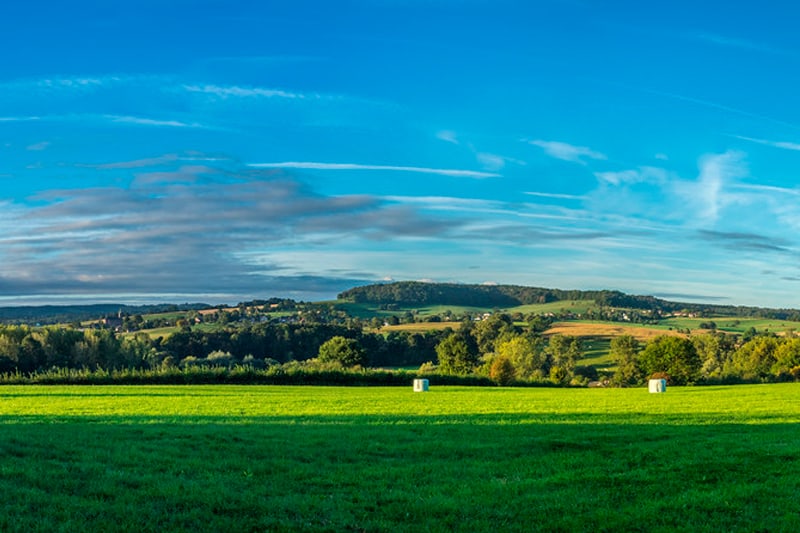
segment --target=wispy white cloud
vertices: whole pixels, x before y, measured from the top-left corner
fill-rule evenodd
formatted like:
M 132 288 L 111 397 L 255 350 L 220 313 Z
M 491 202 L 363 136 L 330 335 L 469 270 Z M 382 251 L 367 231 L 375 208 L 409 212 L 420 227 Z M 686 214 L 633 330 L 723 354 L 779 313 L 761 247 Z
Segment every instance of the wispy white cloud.
M 386 196 L 381 199 L 391 202 L 396 202 L 400 204 L 418 206 L 426 210 L 456 212 L 474 220 L 472 228 L 488 225 L 492 227 L 520 227 L 520 219 L 528 221 L 533 219 L 538 220 L 547 220 L 550 225 L 554 220 L 558 223 L 569 222 L 586 223 L 592 217 L 589 213 L 557 206 L 530 203 L 508 202 L 478 198 L 469 198 L 446 196 Z M 598 218 L 588 223 L 594 231 L 601 223 Z
M 501 201 L 478 198 L 468 198 L 448 196 L 401 196 L 391 195 L 382 197 L 385 200 L 397 202 L 421 204 L 441 206 L 460 206 L 473 208 L 478 207 L 484 208 L 502 205 Z
M 84 94 L 89 94 L 116 86 L 139 84 L 162 86 L 165 82 L 165 78 L 158 76 L 119 75 L 84 76 L 50 76 L 35 78 L 24 78 L 7 81 L 0 83 L 0 93 L 7 95 L 21 94 L 30 96 L 35 93 L 40 96 L 52 97 L 60 93 L 77 95 Z
M 43 141 L 41 142 L 29 145 L 26 148 L 26 150 L 31 151 L 41 151 L 47 149 L 52 143 L 48 141 Z
M 305 162 L 276 162 L 274 163 L 252 163 L 247 166 L 258 168 L 285 168 L 319 170 L 364 170 L 408 172 L 440 175 L 454 177 L 483 178 L 502 177 L 498 173 L 466 170 L 408 166 L 378 165 L 343 163 Z
M 738 183 L 733 186 L 734 192 L 741 203 L 760 206 L 754 212 L 760 215 L 774 216 L 778 223 L 771 223 L 771 227 L 790 228 L 796 233 L 800 228 L 800 204 L 797 200 L 800 195 L 800 188 L 794 188 L 766 185 Z
M 737 135 L 733 135 L 732 137 L 742 140 L 752 142 L 758 144 L 765 145 L 777 148 L 795 151 L 800 151 L 800 143 L 789 142 L 781 141 L 774 141 L 743 136 Z
M 678 194 L 685 202 L 685 206 L 693 210 L 693 219 L 689 221 L 701 225 L 712 225 L 719 219 L 721 210 L 737 199 L 726 191 L 726 187 L 730 187 L 735 180 L 748 175 L 748 169 L 744 159 L 744 154 L 737 151 L 728 151 L 721 154 L 710 154 L 701 158 L 699 166 L 700 171 L 697 180 L 693 182 L 676 182 L 674 185 Z
M 530 192 L 525 192 L 524 194 L 537 197 L 549 198 L 556 199 L 579 200 L 585 199 L 584 197 L 577 195 L 566 194 L 554 193 Z
M 492 171 L 498 171 L 502 169 L 506 166 L 506 163 L 511 163 L 522 166 L 526 165 L 526 162 L 521 160 L 486 152 L 476 152 L 476 158 L 485 170 Z
M 686 102 L 738 115 L 757 119 L 789 127 L 796 129 L 800 128 L 798 125 L 782 120 L 741 109 L 706 100 L 696 98 L 674 93 L 648 89 L 638 89 L 642 92 Z
M 800 196 L 800 189 L 765 185 L 743 184 L 739 184 L 735 187 L 738 189 L 753 191 L 763 193 L 774 193 L 778 195 L 783 195 Z
M 222 98 L 279 98 L 290 99 L 321 98 L 316 94 L 308 94 L 275 89 L 270 89 L 255 87 L 225 86 L 210 85 L 183 85 L 183 89 L 189 92 L 207 94 Z
M 177 120 L 153 119 L 144 117 L 117 115 L 102 115 L 102 117 L 114 123 L 120 123 L 136 125 L 162 127 L 187 128 L 205 128 L 208 126 L 194 122 L 190 123 Z
M 484 169 L 492 171 L 496 171 L 500 170 L 505 167 L 506 161 L 504 157 L 489 153 L 480 152 L 476 154 L 477 161 L 481 164 Z
M 598 180 L 612 185 L 631 184 L 643 181 L 640 171 L 634 170 L 626 170 L 624 171 L 619 171 L 615 172 L 611 171 L 607 172 L 598 172 L 594 174 Z
M 584 164 L 586 164 L 585 158 L 596 160 L 606 160 L 607 156 L 604 154 L 591 149 L 587 147 L 579 146 L 557 141 L 531 140 L 529 144 L 542 148 L 546 154 L 557 159 Z
M 4 116 L 0 118 L 0 122 L 21 122 L 38 121 L 43 118 L 39 116 Z
M 209 128 L 209 126 L 195 122 L 187 122 L 171 119 L 156 119 L 131 115 L 97 114 L 88 113 L 86 114 L 59 114 L 35 116 L 10 116 L 0 117 L 0 123 L 7 122 L 11 123 L 16 122 L 29 122 L 33 121 L 50 122 L 76 122 L 97 121 L 110 123 L 160 127 L 189 128 Z
M 113 162 L 89 166 L 100 169 L 128 169 L 159 166 L 171 164 L 177 162 L 215 162 L 230 161 L 230 159 L 222 156 L 213 156 L 191 151 L 184 153 L 174 153 L 166 154 L 156 157 Z
M 513 163 L 519 165 L 526 165 L 524 161 L 488 152 L 480 151 L 476 148 L 472 142 L 462 140 L 455 131 L 449 130 L 441 130 L 436 133 L 436 138 L 442 141 L 459 146 L 462 146 L 470 151 L 484 170 L 492 172 L 498 171 L 504 168 L 507 163 Z
M 616 186 L 623 185 L 627 185 L 644 182 L 655 183 L 661 183 L 665 182 L 670 178 L 670 174 L 667 170 L 656 167 L 642 166 L 637 169 L 633 169 L 621 171 L 598 172 L 593 175 L 601 182 Z
M 458 145 L 460 143 L 457 136 L 455 132 L 451 130 L 442 130 L 436 133 L 436 137 L 440 140 L 450 143 Z
M 783 55 L 788 52 L 768 44 L 757 42 L 746 39 L 728 37 L 712 33 L 702 32 L 693 34 L 692 37 L 697 40 L 725 47 L 732 48 Z
M 403 204 L 420 206 L 429 209 L 443 211 L 454 211 L 474 213 L 504 213 L 509 212 L 503 202 L 493 200 L 470 198 L 465 198 L 446 196 L 387 196 L 382 198 L 387 201 Z
M 105 78 L 95 77 L 63 77 L 61 78 L 46 78 L 37 80 L 36 84 L 41 87 L 54 88 L 69 88 L 73 89 L 78 88 L 80 89 L 85 88 L 99 87 L 105 85 L 110 82 L 120 81 L 120 77 L 109 77 Z

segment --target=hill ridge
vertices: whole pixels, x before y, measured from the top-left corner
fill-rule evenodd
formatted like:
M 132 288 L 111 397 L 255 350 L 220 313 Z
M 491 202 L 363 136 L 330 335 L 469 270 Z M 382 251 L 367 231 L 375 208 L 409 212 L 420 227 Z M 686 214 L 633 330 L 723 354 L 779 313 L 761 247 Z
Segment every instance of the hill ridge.
M 341 300 L 379 305 L 393 304 L 407 306 L 454 305 L 496 308 L 512 307 L 522 305 L 547 303 L 568 300 L 592 300 L 601 306 L 642 310 L 664 313 L 686 312 L 710 316 L 749 316 L 779 319 L 800 319 L 800 311 L 793 309 L 776 309 L 747 306 L 676 302 L 647 295 L 630 295 L 617 290 L 568 290 L 506 284 L 488 285 L 482 284 L 441 283 L 412 281 L 386 282 L 355 287 L 341 293 L 336 297 Z

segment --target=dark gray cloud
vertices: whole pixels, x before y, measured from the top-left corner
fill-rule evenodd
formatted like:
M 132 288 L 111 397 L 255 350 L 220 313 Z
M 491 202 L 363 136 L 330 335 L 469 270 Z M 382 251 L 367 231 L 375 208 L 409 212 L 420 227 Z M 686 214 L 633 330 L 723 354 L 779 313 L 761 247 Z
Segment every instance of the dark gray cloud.
M 620 232 L 614 233 L 580 229 L 572 230 L 565 228 L 555 229 L 545 226 L 518 224 L 505 224 L 491 227 L 472 229 L 462 234 L 460 238 L 485 240 L 523 245 L 535 245 L 541 243 L 546 243 L 570 241 L 587 241 L 620 236 Z
M 651 296 L 667 300 L 680 302 L 684 301 L 701 302 L 721 302 L 730 301 L 729 297 L 714 296 L 685 293 L 655 293 Z
M 728 249 L 736 251 L 744 250 L 748 251 L 790 253 L 793 251 L 789 248 L 789 243 L 783 240 L 755 234 L 736 232 L 723 232 L 707 230 L 699 230 L 698 233 L 701 239 L 718 244 Z
M 285 172 L 246 170 L 237 174 L 207 166 L 180 166 L 181 160 L 167 157 L 145 161 L 164 165 L 174 164 L 178 168 L 162 169 L 132 178 L 129 186 L 45 191 L 36 196 L 29 205 L 15 205 L 15 216 L 3 222 L 4 237 L 0 242 L 0 296 L 157 293 L 174 294 L 220 293 L 229 294 L 332 294 L 355 284 L 378 279 L 366 272 L 333 269 L 326 271 L 300 264 L 276 263 L 269 259 L 271 251 L 325 247 L 327 253 L 335 243 L 344 239 L 390 240 L 398 237 L 445 238 L 464 222 L 458 220 L 438 218 L 420 210 L 367 195 L 328 196 L 319 193 Z
M 388 240 L 394 238 L 406 236 L 415 237 L 444 237 L 454 225 L 454 221 L 421 216 L 414 207 L 397 205 L 386 205 L 379 209 L 361 209 L 353 211 L 348 217 L 341 217 L 339 213 L 322 213 L 318 216 L 308 218 L 300 224 L 301 229 L 310 232 L 317 232 L 336 227 L 339 231 L 348 233 L 357 232 L 361 234 L 366 238 L 374 240 Z

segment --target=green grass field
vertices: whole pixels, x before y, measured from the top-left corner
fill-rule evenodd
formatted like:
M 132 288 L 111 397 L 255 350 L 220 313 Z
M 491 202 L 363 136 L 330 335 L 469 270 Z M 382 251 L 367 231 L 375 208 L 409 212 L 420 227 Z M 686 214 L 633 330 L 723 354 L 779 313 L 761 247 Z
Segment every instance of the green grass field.
M 144 333 L 148 335 L 154 339 L 160 337 L 168 337 L 181 329 L 176 326 L 168 326 L 166 327 L 148 329 L 144 329 L 132 332 L 121 334 L 124 336 L 133 336 L 139 333 Z
M 579 365 L 594 366 L 598 371 L 609 372 L 616 368 L 616 363 L 610 355 L 610 337 L 586 337 L 582 338 L 584 350 L 584 357 L 579 361 Z
M 592 300 L 564 300 L 562 301 L 552 302 L 541 304 L 532 304 L 514 307 L 508 309 L 508 313 L 520 312 L 524 315 L 532 314 L 543 314 L 552 313 L 557 314 L 565 311 L 577 314 L 582 314 L 587 312 L 587 310 L 597 308 L 596 303 Z
M 393 315 L 400 316 L 407 312 L 415 313 L 418 317 L 424 318 L 433 315 L 442 315 L 447 313 L 448 311 L 456 316 L 462 316 L 466 314 L 472 315 L 491 311 L 491 309 L 479 307 L 439 305 L 435 306 L 398 306 L 396 309 L 386 310 L 379 309 L 379 306 L 375 304 L 336 301 L 329 303 L 355 317 L 368 319 L 376 316 L 382 318 L 389 317 Z
M 349 314 L 362 318 L 370 318 L 374 316 L 383 316 L 400 315 L 409 311 L 422 318 L 433 315 L 444 315 L 449 312 L 456 316 L 483 314 L 487 312 L 494 312 L 494 308 L 450 305 L 416 306 L 400 306 L 393 310 L 379 310 L 377 305 L 371 304 L 361 304 L 337 301 L 332 303 L 339 309 L 346 310 Z M 596 307 L 595 301 L 586 300 L 566 300 L 541 304 L 530 304 L 503 309 L 502 312 L 511 313 L 521 312 L 525 315 L 533 314 L 559 313 L 566 310 L 575 313 L 585 313 L 588 309 Z
M 651 395 L 644 389 L 524 389 L 435 387 L 429 393 L 414 393 L 409 388 L 360 388 L 224 386 L 0 387 L 0 482 L 0 531 L 479 531 L 795 531 L 800 525 L 796 495 L 800 489 L 800 388 L 796 385 L 672 388 L 665 394 Z
M 704 318 L 687 318 L 678 317 L 662 320 L 659 324 L 660 327 L 669 327 L 695 330 L 699 329 L 701 323 L 713 321 L 717 326 L 718 330 L 730 333 L 742 334 L 752 327 L 759 331 L 767 331 L 777 333 L 785 332 L 789 330 L 800 331 L 800 323 L 786 320 L 765 319 L 757 318 L 718 317 Z

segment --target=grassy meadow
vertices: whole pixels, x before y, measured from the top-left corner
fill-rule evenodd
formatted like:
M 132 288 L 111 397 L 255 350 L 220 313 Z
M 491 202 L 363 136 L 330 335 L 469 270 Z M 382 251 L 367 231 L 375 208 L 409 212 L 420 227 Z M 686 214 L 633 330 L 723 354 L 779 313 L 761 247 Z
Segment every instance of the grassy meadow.
M 714 322 L 717 326 L 718 330 L 728 333 L 741 334 L 751 328 L 755 328 L 758 332 L 770 332 L 778 334 L 782 334 L 788 331 L 800 331 L 800 323 L 786 320 L 759 318 L 717 317 L 705 318 L 698 318 L 676 317 L 662 320 L 659 324 L 659 327 L 666 328 L 674 328 L 689 329 L 695 332 L 704 332 L 699 326 L 703 323 Z
M 581 314 L 585 313 L 590 309 L 598 309 L 597 304 L 592 300 L 560 300 L 562 301 L 551 302 L 540 304 L 530 304 L 509 308 L 507 312 L 519 312 L 525 315 L 532 314 L 540 314 L 545 315 L 549 313 L 556 313 L 569 312 L 577 314 Z
M 449 305 L 410 306 L 400 305 L 394 310 L 381 310 L 377 304 L 333 301 L 330 303 L 338 308 L 346 311 L 353 316 L 361 318 L 370 318 L 374 316 L 382 316 L 401 315 L 406 312 L 411 312 L 422 319 L 434 315 L 444 315 L 451 313 L 456 316 L 461 316 L 466 314 L 473 315 L 496 311 L 496 309 L 484 307 Z M 568 311 L 575 313 L 584 313 L 589 309 L 597 308 L 597 304 L 592 300 L 566 300 L 541 304 L 533 304 L 517 306 L 501 310 L 507 313 L 538 314 L 557 313 Z
M 428 393 L 413 393 L 410 388 L 263 387 L 255 386 L 7 386 L 0 388 L 0 489 L 3 493 L 0 531 L 17 531 L 615 531 L 619 530 L 788 531 L 800 528 L 796 495 L 800 489 L 800 387 L 791 384 L 729 387 L 672 388 L 665 394 L 651 395 L 644 389 L 526 389 L 435 387 Z

